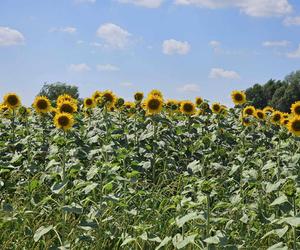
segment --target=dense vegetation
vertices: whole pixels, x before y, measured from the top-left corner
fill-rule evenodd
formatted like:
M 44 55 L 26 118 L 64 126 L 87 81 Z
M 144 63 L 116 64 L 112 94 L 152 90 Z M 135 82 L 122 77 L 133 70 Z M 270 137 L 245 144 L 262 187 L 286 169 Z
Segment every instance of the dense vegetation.
M 271 106 L 281 111 L 285 112 L 289 112 L 291 104 L 296 101 L 300 100 L 300 71 L 296 71 L 286 76 L 284 80 L 275 80 L 271 79 L 266 83 L 262 85 L 256 84 L 252 87 L 246 90 L 247 99 L 257 108 L 263 108 L 266 106 Z
M 85 99 L 84 106 L 78 105 L 77 101 L 68 96 L 59 97 L 55 108 L 51 107 L 50 101 L 44 97 L 37 97 L 31 110 L 20 106 L 20 99 L 13 94 L 6 95 L 1 109 L 0 132 L 0 249 L 83 249 L 287 249 L 299 249 L 300 203 L 300 190 L 299 185 L 300 163 L 299 140 L 296 136 L 300 132 L 299 103 L 293 106 L 293 117 L 267 108 L 259 115 L 260 111 L 246 105 L 242 92 L 235 92 L 237 107 L 229 109 L 217 103 L 209 105 L 198 98 L 195 103 L 187 101 L 179 102 L 172 100 L 164 101 L 160 92 L 154 91 L 144 101 L 142 93 L 135 94 L 135 103 L 125 102 L 108 91 L 95 93 L 92 98 Z

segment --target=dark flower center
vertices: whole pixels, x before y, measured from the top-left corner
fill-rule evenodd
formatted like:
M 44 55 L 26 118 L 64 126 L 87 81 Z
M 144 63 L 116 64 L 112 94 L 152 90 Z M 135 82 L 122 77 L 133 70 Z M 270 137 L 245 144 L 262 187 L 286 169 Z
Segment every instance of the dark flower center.
M 148 103 L 148 105 L 149 109 L 154 110 L 155 110 L 159 109 L 160 105 L 160 100 L 156 99 L 151 99 Z
M 18 104 L 18 100 L 17 96 L 13 95 L 9 95 L 7 98 L 7 102 L 11 105 L 14 106 Z
M 47 109 L 48 108 L 48 104 L 46 100 L 39 100 L 37 103 L 37 107 L 42 110 Z
M 292 126 L 293 130 L 297 132 L 300 131 L 300 120 L 296 120 L 292 122 Z
M 73 113 L 74 111 L 73 107 L 69 104 L 62 104 L 60 108 L 60 112 Z
M 189 103 L 185 103 L 187 104 L 184 104 L 183 108 L 185 112 L 192 112 L 193 110 L 193 106 Z
M 242 95 L 238 93 L 237 95 L 236 93 L 234 97 L 236 101 L 242 101 L 243 100 L 243 96 Z
M 69 118 L 66 116 L 60 116 L 58 119 L 58 124 L 63 127 L 67 126 L 68 124 L 69 126 Z

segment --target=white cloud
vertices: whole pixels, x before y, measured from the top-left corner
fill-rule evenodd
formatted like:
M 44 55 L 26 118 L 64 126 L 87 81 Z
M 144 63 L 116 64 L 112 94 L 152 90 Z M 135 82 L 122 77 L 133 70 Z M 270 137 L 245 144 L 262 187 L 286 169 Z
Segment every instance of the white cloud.
M 74 0 L 74 2 L 79 4 L 82 3 L 94 3 L 97 1 L 95 0 Z
M 222 51 L 221 46 L 221 42 L 215 40 L 211 40 L 213 41 L 210 41 L 209 45 L 213 48 L 214 52 L 217 53 Z
M 128 31 L 124 29 L 119 26 L 112 23 L 108 23 L 101 25 L 98 29 L 96 33 L 99 38 L 103 39 L 106 44 L 106 46 L 114 48 L 122 49 L 126 47 L 129 43 L 129 39 L 131 35 Z
M 212 68 L 210 72 L 210 73 L 209 77 L 212 78 L 220 78 L 235 79 L 239 79 L 240 77 L 238 73 L 234 71 L 230 70 L 226 70 L 221 68 Z
M 143 7 L 150 8 L 156 8 L 160 7 L 164 0 L 118 0 L 118 2 L 123 3 L 128 3 Z
M 174 54 L 185 55 L 190 52 L 191 47 L 189 43 L 185 41 L 184 42 L 175 40 L 173 39 L 169 39 L 171 40 L 167 40 L 163 41 L 162 49 L 164 54 L 170 55 Z
M 242 12 L 250 16 L 257 17 L 280 16 L 290 13 L 293 9 L 290 3 L 286 0 L 174 0 L 174 3 L 178 5 L 194 5 L 200 7 L 214 9 L 220 8 L 233 7 L 238 8 Z
M 300 58 L 300 43 L 298 47 L 295 51 L 288 53 L 287 52 L 287 57 L 290 58 Z
M 51 32 L 60 32 L 65 33 L 72 34 L 76 33 L 77 29 L 74 27 L 62 27 L 58 28 L 52 28 L 48 31 Z
M 104 64 L 100 65 L 97 65 L 97 70 L 100 71 L 118 71 L 120 70 L 117 66 L 109 64 Z
M 177 89 L 180 92 L 185 92 L 190 93 L 199 92 L 200 90 L 200 89 L 199 85 L 195 84 L 186 84 L 182 86 Z
M 68 70 L 72 72 L 81 73 L 86 72 L 91 70 L 91 69 L 87 64 L 83 63 L 79 64 L 71 64 L 68 68 Z
M 287 26 L 291 26 L 295 25 L 296 26 L 300 26 L 300 16 L 295 16 L 297 17 L 288 17 L 284 19 L 283 24 Z
M 25 39 L 22 33 L 17 30 L 9 28 L 10 27 L 0 27 L 0 46 L 10 46 L 24 44 L 25 40 Z
M 129 87 L 133 86 L 133 83 L 129 82 L 124 82 L 120 83 L 120 86 L 125 87 Z
M 266 41 L 262 43 L 262 46 L 267 47 L 287 47 L 290 43 L 290 42 L 286 40 L 281 40 L 283 41 Z

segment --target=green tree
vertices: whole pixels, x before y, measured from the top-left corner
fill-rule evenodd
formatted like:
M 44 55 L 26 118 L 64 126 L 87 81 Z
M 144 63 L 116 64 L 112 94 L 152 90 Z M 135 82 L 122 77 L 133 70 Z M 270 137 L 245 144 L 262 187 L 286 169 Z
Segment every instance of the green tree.
M 58 97 L 59 96 L 63 94 L 67 94 L 71 96 L 76 99 L 78 99 L 79 95 L 78 87 L 66 84 L 67 83 L 55 82 L 57 83 L 53 83 L 49 84 L 45 83 L 42 88 L 38 94 L 39 95 L 46 96 L 52 101 L 50 102 L 55 102 Z

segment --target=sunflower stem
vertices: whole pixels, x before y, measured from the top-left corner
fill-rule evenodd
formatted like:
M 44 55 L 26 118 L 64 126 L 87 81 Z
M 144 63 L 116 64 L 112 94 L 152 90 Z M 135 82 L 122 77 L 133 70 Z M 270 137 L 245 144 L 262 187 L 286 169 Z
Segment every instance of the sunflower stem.
M 296 250 L 297 248 L 297 235 L 296 228 L 294 225 L 293 230 L 293 250 Z M 297 213 L 296 208 L 296 198 L 294 194 L 293 197 L 293 206 L 294 218 L 296 215 L 296 211 Z
M 155 167 L 156 157 L 156 147 L 155 143 L 157 140 L 157 126 L 156 122 L 152 119 L 152 121 L 154 129 L 153 146 L 153 156 L 151 164 L 152 170 L 152 179 L 155 184 L 156 182 L 156 171 Z
M 65 185 L 66 179 L 66 143 L 67 145 L 66 138 L 66 132 L 64 129 L 63 133 L 64 143 L 62 150 L 62 181 Z M 62 240 L 64 243 L 65 229 L 66 221 L 66 217 L 64 212 L 62 209 L 63 221 L 62 219 L 63 224 L 62 233 Z M 62 193 L 63 202 L 62 206 L 65 206 L 66 202 L 65 188 L 63 188 Z

